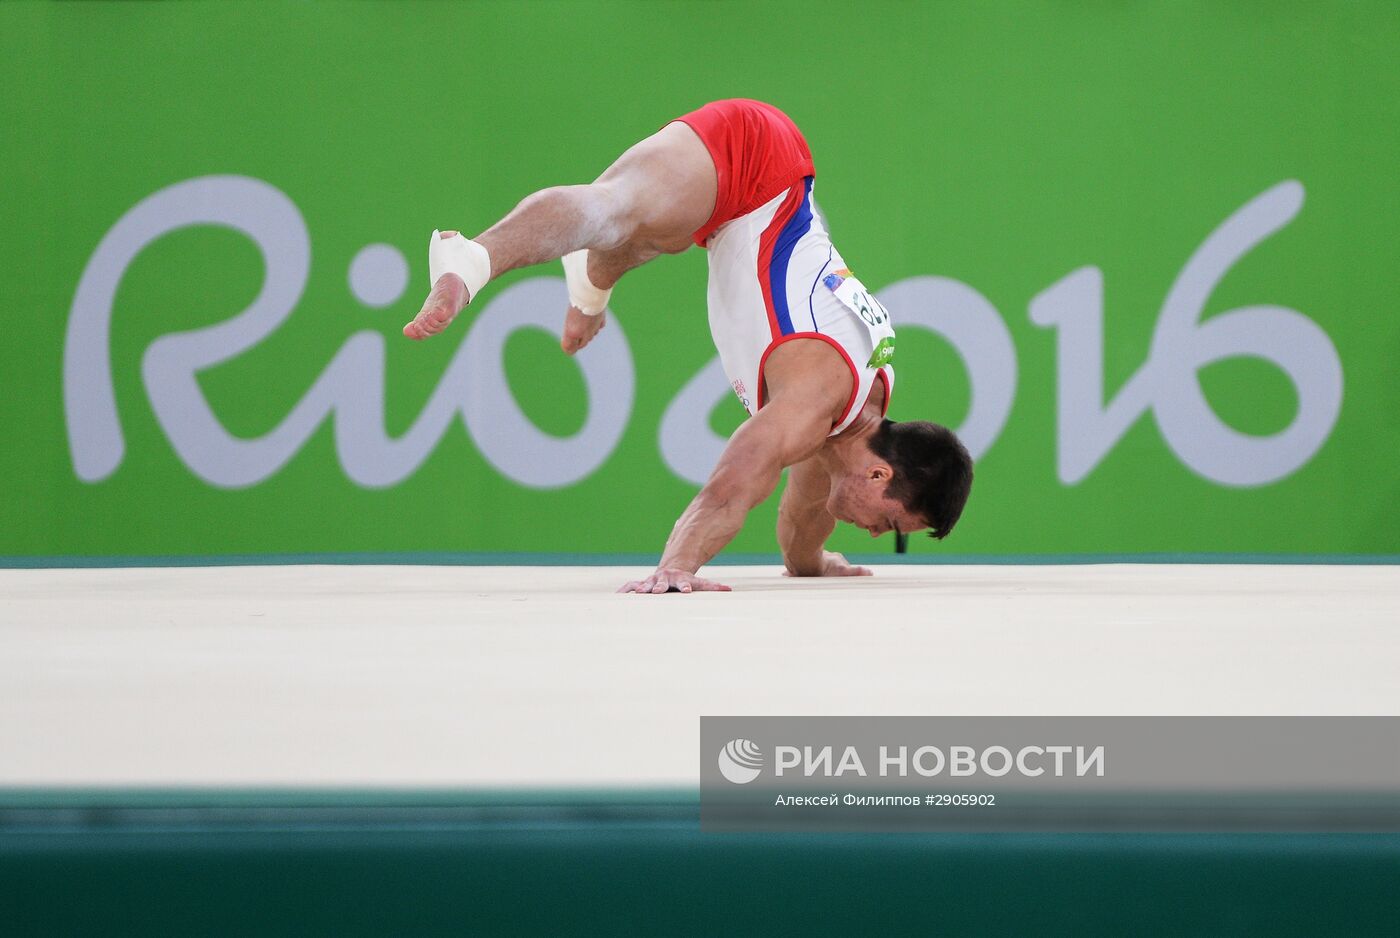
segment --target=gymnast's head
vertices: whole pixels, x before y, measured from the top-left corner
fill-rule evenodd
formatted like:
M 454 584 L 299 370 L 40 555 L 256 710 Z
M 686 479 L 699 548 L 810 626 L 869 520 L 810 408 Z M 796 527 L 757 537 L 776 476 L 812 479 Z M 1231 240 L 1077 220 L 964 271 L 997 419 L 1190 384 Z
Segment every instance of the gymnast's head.
M 927 421 L 895 422 L 885 419 L 867 442 L 869 454 L 853 472 L 833 483 L 826 508 L 836 518 L 866 529 L 874 537 L 891 530 L 901 534 L 929 528 L 931 538 L 944 539 L 958 522 L 968 498 L 973 478 L 973 464 L 967 449 L 950 429 Z

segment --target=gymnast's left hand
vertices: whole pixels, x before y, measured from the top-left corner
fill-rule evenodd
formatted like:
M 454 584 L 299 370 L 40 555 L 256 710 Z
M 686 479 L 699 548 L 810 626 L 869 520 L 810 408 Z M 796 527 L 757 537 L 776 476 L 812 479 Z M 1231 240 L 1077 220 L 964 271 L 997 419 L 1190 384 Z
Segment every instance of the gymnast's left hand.
M 867 576 L 873 575 L 873 571 L 866 567 L 854 565 L 848 562 L 842 554 L 836 552 L 824 551 L 821 563 L 817 569 L 810 571 L 804 571 L 795 572 L 790 568 L 784 571 L 784 576 L 811 576 L 834 577 Z

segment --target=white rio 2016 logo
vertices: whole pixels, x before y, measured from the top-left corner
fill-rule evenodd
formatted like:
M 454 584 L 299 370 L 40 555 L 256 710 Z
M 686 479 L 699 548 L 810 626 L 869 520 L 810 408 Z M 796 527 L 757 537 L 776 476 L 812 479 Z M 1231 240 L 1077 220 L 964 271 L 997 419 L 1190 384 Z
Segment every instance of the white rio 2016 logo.
M 579 433 L 561 438 L 542 432 L 520 411 L 502 367 L 505 343 L 518 328 L 541 328 L 558 335 L 567 293 L 562 278 L 544 277 L 520 282 L 496 294 L 475 318 L 430 399 L 406 433 L 390 438 L 384 427 L 384 337 L 370 329 L 350 336 L 279 425 L 261 438 L 237 438 L 228 432 L 200 390 L 197 372 L 242 355 L 279 328 L 299 302 L 310 270 L 310 239 L 300 212 L 281 190 L 248 176 L 213 176 L 188 180 L 155 193 L 128 211 L 104 237 L 83 272 L 68 321 L 64 361 L 65 412 L 75 471 L 84 482 L 110 477 L 123 460 L 125 444 L 117 412 L 109 349 L 114 297 L 127 268 L 145 247 L 172 231 L 195 225 L 222 225 L 247 235 L 262 251 L 267 277 L 250 307 L 218 325 L 160 337 L 145 350 L 141 373 L 154 413 L 176 452 L 192 472 L 212 485 L 233 488 L 255 485 L 279 471 L 328 416 L 333 416 L 338 457 L 348 477 L 364 487 L 395 486 L 421 465 L 459 415 L 482 454 L 501 474 L 526 487 L 549 488 L 574 484 L 592 473 L 612 454 L 632 414 L 635 380 L 633 359 L 623 331 L 616 322 L 576 359 L 588 391 L 588 414 Z M 1302 184 L 1288 180 L 1264 192 L 1231 215 L 1192 255 L 1165 298 L 1147 360 L 1110 402 L 1103 402 L 1103 274 L 1091 266 L 1075 271 L 1031 300 L 1031 321 L 1058 330 L 1058 462 L 1061 481 L 1073 485 L 1089 474 L 1144 411 L 1151 410 L 1171 450 L 1192 470 L 1219 484 L 1246 486 L 1275 482 L 1307 463 L 1329 436 L 1340 410 L 1343 368 L 1324 330 L 1295 310 L 1270 305 L 1251 306 L 1199 320 L 1208 297 L 1233 263 L 1296 216 L 1303 202 Z M 924 329 L 947 339 L 965 362 L 971 385 L 971 406 L 959 432 L 975 458 L 987 452 L 1002 431 L 1015 399 L 1018 367 L 1013 342 L 1000 313 L 978 291 L 949 277 L 919 276 L 897 282 L 878 294 L 901 330 Z M 1201 392 L 1195 373 L 1205 364 L 1234 355 L 1262 358 L 1283 370 L 1298 390 L 1299 412 L 1285 430 L 1263 437 L 1241 433 L 1220 422 Z M 705 481 L 725 442 L 709 428 L 709 413 L 731 390 L 716 357 L 682 387 L 663 415 L 657 442 L 670 471 L 697 485 Z M 407 284 L 407 264 L 388 244 L 362 249 L 348 272 L 353 293 L 370 307 L 398 301 Z

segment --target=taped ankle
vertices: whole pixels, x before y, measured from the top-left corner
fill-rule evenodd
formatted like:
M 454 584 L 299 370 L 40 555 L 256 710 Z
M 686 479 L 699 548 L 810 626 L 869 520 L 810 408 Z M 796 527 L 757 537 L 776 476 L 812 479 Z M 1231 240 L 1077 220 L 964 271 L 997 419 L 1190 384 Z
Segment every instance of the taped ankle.
M 587 275 L 587 248 L 564 255 L 561 259 L 564 267 L 570 303 L 586 315 L 597 315 L 603 312 L 607 305 L 612 291 L 600 289 L 592 284 Z
M 489 253 L 484 246 L 457 233 L 444 239 L 438 230 L 434 230 L 430 241 L 429 252 L 430 288 L 444 273 L 454 273 L 464 281 L 471 299 L 475 299 L 478 292 L 489 281 L 491 274 L 491 263 Z

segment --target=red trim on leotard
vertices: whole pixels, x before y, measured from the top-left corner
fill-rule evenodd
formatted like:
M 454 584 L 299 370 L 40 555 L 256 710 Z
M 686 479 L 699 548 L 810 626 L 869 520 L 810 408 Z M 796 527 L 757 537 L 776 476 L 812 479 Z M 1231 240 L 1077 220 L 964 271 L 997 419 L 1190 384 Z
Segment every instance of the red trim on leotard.
M 882 419 L 887 415 L 892 394 L 892 390 L 889 378 L 886 373 L 886 368 L 883 366 L 876 371 L 876 377 L 885 385 L 885 398 L 882 410 Z
M 814 339 L 826 342 L 839 353 L 851 372 L 852 388 L 847 402 L 841 414 L 832 426 L 839 426 L 847 417 L 855 403 L 860 384 L 859 373 L 846 350 L 831 337 L 818 332 L 800 332 L 778 337 L 768 345 L 761 357 L 758 370 L 758 406 L 757 411 L 766 403 L 766 386 L 764 380 L 764 371 L 767 359 L 773 350 L 780 345 L 795 339 Z
M 780 234 L 802 204 L 806 191 L 804 182 L 790 188 L 786 197 L 760 238 L 756 270 L 770 327 L 770 334 L 775 339 L 781 338 L 783 334 L 776 315 L 772 294 L 771 278 L 769 274 L 774 247 Z

